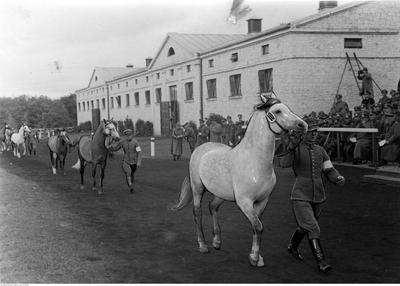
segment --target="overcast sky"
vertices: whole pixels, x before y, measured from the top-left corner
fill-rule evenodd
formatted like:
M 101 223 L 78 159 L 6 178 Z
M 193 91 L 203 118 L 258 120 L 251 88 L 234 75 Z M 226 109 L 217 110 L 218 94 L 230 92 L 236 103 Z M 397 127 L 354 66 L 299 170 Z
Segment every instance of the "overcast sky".
M 238 34 L 247 32 L 247 23 L 244 18 L 235 25 L 226 21 L 233 0 L 76 0 L 48 0 L 44 1 L 34 0 L 0 0 L 0 97 L 13 97 L 23 94 L 34 96 L 46 95 L 53 99 L 61 97 L 87 86 L 92 71 L 95 66 L 114 67 L 121 67 L 131 64 L 137 67 L 144 66 L 146 56 L 154 57 L 162 42 L 168 32 L 193 33 L 233 33 Z M 263 18 L 263 29 L 304 17 L 317 12 L 319 0 L 295 0 L 289 1 L 275 0 L 244 0 L 253 9 L 249 16 L 257 16 Z M 339 5 L 350 1 L 338 1 Z

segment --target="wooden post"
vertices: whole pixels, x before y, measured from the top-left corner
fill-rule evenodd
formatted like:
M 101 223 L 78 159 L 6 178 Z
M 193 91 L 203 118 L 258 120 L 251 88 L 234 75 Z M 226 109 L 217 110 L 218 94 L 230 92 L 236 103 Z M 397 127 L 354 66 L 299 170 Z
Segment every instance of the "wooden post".
M 339 132 L 335 133 L 337 134 L 337 159 L 339 162 L 341 157 L 339 156 L 341 155 L 340 152 L 340 134 Z
M 376 142 L 376 138 L 375 133 L 372 133 L 372 161 L 373 161 L 372 163 L 375 168 L 377 168 L 377 157 Z

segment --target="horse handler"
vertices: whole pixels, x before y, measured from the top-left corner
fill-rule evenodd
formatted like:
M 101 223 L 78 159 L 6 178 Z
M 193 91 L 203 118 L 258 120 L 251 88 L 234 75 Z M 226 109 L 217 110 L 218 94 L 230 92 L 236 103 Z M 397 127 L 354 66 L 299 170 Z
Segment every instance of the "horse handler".
M 122 148 L 124 152 L 122 163 L 122 169 L 125 174 L 128 187 L 131 193 L 135 192 L 134 191 L 133 186 L 134 178 L 134 174 L 137 169 L 141 166 L 141 148 L 137 141 L 133 137 L 133 132 L 131 129 L 127 129 L 123 132 L 127 137 L 123 139 L 108 146 L 109 150 L 113 151 L 117 151 Z
M 317 220 L 321 213 L 321 205 L 326 199 L 322 175 L 323 174 L 333 183 L 340 186 L 345 185 L 345 178 L 334 168 L 332 163 L 324 148 L 315 144 L 318 126 L 316 122 L 308 122 L 309 126 L 308 131 L 304 138 L 300 138 L 300 145 L 293 142 L 289 143 L 288 149 L 292 151 L 280 159 L 280 163 L 281 167 L 292 167 L 296 176 L 296 180 L 291 193 L 292 208 L 298 226 L 292 237 L 288 246 L 289 253 L 295 258 L 299 260 L 303 260 L 302 256 L 299 252 L 298 248 L 303 238 L 307 235 L 312 252 L 316 260 L 319 271 L 325 273 L 333 268 L 327 263 L 320 242 L 320 228 Z

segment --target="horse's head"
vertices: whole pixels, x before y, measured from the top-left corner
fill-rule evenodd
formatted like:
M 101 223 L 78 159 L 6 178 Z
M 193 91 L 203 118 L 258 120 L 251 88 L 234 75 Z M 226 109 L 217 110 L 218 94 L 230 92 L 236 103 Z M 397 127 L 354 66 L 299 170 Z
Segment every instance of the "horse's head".
M 31 131 L 29 127 L 27 125 L 23 124 L 21 127 L 21 128 L 23 131 L 24 132 L 30 133 L 29 132 Z
M 260 95 L 262 103 L 256 106 L 256 110 L 263 111 L 265 112 L 265 118 L 267 122 L 269 128 L 273 133 L 277 135 L 283 132 L 293 133 L 294 132 L 306 133 L 308 127 L 307 123 L 289 109 L 289 107 L 284 104 L 278 99 L 275 97 L 268 97 L 263 94 Z
M 118 131 L 117 131 L 115 126 L 112 120 L 104 120 L 104 134 L 108 136 L 111 136 L 113 140 L 114 139 L 120 138 Z
M 59 136 L 62 140 L 64 145 L 64 143 L 67 144 L 71 144 L 72 146 L 72 143 L 68 135 L 67 136 L 67 132 L 64 130 L 60 132 Z

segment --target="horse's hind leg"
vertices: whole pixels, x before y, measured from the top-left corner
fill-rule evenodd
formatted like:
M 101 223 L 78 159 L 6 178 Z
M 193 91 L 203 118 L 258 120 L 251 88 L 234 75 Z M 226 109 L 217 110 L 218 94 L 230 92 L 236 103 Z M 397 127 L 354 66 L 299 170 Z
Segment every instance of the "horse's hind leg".
M 191 185 L 193 193 L 193 212 L 196 225 L 197 236 L 199 247 L 199 251 L 202 253 L 207 253 L 209 252 L 208 247 L 205 241 L 202 224 L 202 213 L 201 202 L 203 197 L 204 191 L 204 187 L 201 182 L 197 184 L 192 181 L 192 185 Z
M 253 240 L 251 252 L 249 256 L 249 261 L 252 266 L 256 266 L 260 267 L 264 266 L 263 258 L 260 254 L 261 235 L 263 230 L 263 226 L 258 216 L 259 210 L 254 208 L 254 202 L 247 198 L 241 199 L 237 197 L 236 200 L 239 207 L 246 216 L 250 222 L 252 226 L 253 232 Z
M 103 187 L 103 183 L 105 172 L 106 163 L 103 163 L 105 164 L 101 165 L 100 183 L 100 187 L 98 191 L 98 194 L 103 194 L 104 192 Z
M 216 196 L 215 195 L 211 202 L 209 202 L 209 206 L 210 214 L 212 215 L 213 223 L 213 242 L 212 244 L 215 249 L 220 249 L 221 243 L 221 233 L 217 214 L 219 207 L 223 204 L 224 200 Z

